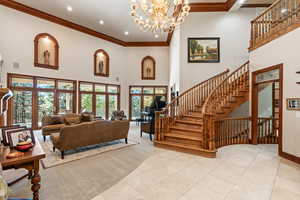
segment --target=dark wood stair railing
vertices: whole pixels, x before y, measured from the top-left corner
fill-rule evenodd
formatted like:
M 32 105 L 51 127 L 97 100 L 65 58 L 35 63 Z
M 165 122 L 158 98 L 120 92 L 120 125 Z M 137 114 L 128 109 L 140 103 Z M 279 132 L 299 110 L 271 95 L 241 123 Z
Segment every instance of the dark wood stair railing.
M 216 150 L 217 147 L 215 141 L 215 121 L 223 118 L 227 116 L 233 109 L 242 103 L 249 98 L 249 62 L 247 62 L 237 69 L 224 79 L 219 85 L 219 86 L 214 89 L 206 100 L 202 108 L 203 126 L 203 136 L 204 140 L 203 147 L 209 150 Z M 241 96 L 244 100 L 239 100 Z M 232 109 L 227 109 L 228 106 Z
M 155 139 L 154 144 L 157 146 L 165 144 L 176 146 L 178 148 L 186 149 L 190 149 L 196 152 L 202 148 L 201 144 L 203 139 L 202 136 L 202 127 L 203 125 L 202 120 L 201 109 L 203 104 L 208 97 L 215 88 L 227 77 L 229 70 L 227 70 L 207 80 L 196 85 L 190 89 L 186 91 L 176 98 L 161 111 L 155 113 Z
M 278 118 L 268 117 L 260 117 L 262 118 L 258 118 L 258 133 L 257 138 L 258 144 L 278 144 L 279 125 L 279 120 Z
M 214 139 L 216 146 L 216 148 L 218 148 L 229 145 L 236 144 L 248 144 L 250 140 L 250 127 L 251 117 L 244 117 L 242 118 L 228 118 L 217 120 L 214 123 L 214 131 L 215 131 L 214 135 Z
M 252 51 L 277 38 L 299 27 L 300 27 L 300 0 L 278 0 L 275 2 L 260 15 L 254 19 L 251 23 L 251 37 L 249 50 Z

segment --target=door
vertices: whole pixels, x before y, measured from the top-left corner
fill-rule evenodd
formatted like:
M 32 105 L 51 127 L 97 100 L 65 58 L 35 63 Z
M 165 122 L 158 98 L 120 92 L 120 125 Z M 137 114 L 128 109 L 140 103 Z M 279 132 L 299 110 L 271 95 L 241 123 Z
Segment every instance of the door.
M 56 115 L 56 109 L 54 105 L 54 92 L 52 92 L 38 91 L 37 96 L 37 104 L 38 120 L 37 118 L 38 127 L 41 127 L 42 125 L 42 118 L 46 115 L 51 115 L 55 113 Z
M 252 121 L 253 119 L 252 128 L 252 144 L 279 144 L 279 148 L 281 148 L 282 128 L 282 80 L 282 65 L 278 65 L 256 71 L 252 73 Z

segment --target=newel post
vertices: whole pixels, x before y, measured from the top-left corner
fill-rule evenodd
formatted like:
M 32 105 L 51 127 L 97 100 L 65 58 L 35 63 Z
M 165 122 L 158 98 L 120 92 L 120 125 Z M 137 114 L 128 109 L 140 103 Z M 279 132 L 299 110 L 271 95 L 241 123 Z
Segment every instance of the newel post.
M 214 116 L 210 116 L 210 120 L 208 121 L 210 121 L 210 125 L 209 138 L 209 150 L 215 150 L 215 121 L 213 117 Z

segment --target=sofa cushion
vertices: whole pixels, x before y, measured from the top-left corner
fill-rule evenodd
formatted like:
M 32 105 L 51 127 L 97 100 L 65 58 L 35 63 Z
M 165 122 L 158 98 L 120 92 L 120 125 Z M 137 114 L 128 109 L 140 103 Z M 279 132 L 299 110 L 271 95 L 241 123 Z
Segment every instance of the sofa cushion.
M 65 126 L 65 124 L 54 124 L 56 125 L 51 125 L 45 126 L 42 128 L 44 132 L 45 130 L 46 132 L 49 131 L 56 131 L 54 130 L 60 131 L 61 128 Z
M 50 119 L 50 124 L 54 125 L 57 124 L 63 124 L 64 123 L 63 118 L 61 115 L 51 115 L 49 121 Z
M 66 125 L 73 125 L 78 124 L 82 121 L 80 121 L 80 117 L 68 117 L 64 119 Z
M 81 122 L 90 122 L 94 121 L 94 116 L 91 114 L 82 113 L 81 116 Z
M 58 145 L 60 140 L 60 133 L 59 132 L 57 133 L 52 133 L 50 139 L 51 137 L 51 141 L 54 143 L 52 144 Z

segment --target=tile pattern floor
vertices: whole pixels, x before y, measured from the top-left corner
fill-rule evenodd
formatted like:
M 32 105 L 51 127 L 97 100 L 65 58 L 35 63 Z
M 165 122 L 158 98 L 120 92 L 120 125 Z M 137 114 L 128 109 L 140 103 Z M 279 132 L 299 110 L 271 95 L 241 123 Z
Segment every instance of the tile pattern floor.
M 221 148 L 218 153 L 218 158 L 212 159 L 160 149 L 153 155 L 148 158 L 134 171 L 118 183 L 92 200 L 271 200 L 300 200 L 300 166 L 289 161 L 282 159 L 277 156 L 277 145 L 234 145 Z

